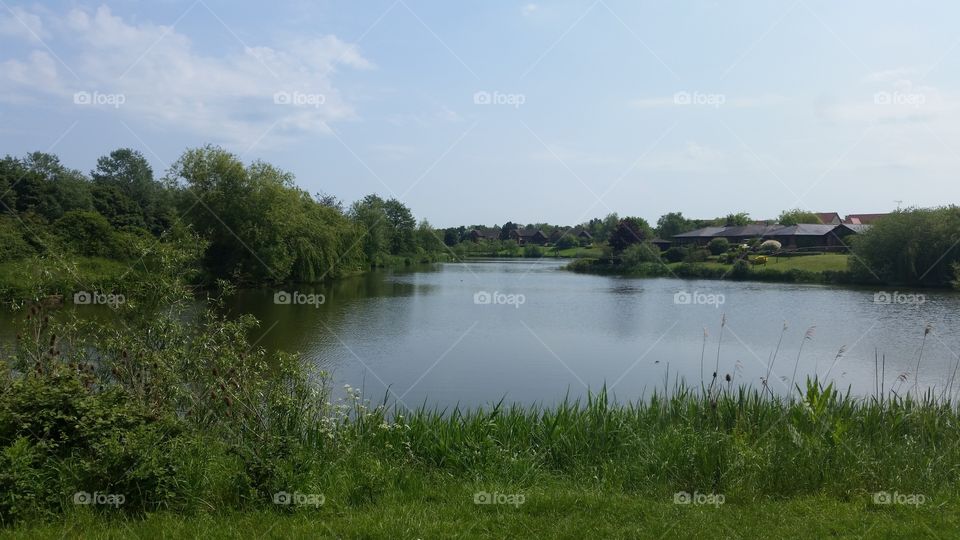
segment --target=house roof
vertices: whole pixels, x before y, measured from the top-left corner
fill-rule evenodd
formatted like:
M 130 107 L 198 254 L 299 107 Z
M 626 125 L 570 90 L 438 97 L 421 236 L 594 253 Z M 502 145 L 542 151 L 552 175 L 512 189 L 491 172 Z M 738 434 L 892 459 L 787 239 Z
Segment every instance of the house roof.
M 500 231 L 493 229 L 473 229 L 467 234 L 475 233 L 482 237 L 499 237 Z
M 712 237 L 724 231 L 727 227 L 705 227 L 691 231 L 674 235 L 674 238 L 699 238 Z
M 869 225 L 882 218 L 888 215 L 887 213 L 875 213 L 871 214 L 850 214 L 846 216 L 844 223 Z
M 771 231 L 781 227 L 780 225 L 767 225 L 753 224 L 753 225 L 725 227 L 721 234 L 716 235 L 718 236 L 733 237 L 759 237 L 769 235 Z
M 526 229 L 522 230 L 518 229 L 514 231 L 519 237 L 523 238 L 532 237 L 538 235 L 538 234 L 542 236 L 547 237 L 538 229 L 528 230 Z
M 825 224 L 799 224 L 791 226 L 782 227 L 769 232 L 767 236 L 823 236 L 833 231 L 839 225 Z
M 755 225 L 728 227 L 707 227 L 675 235 L 674 238 L 755 237 L 813 236 L 823 236 L 829 234 L 837 228 L 843 226 L 856 233 L 864 232 L 870 225 L 846 224 L 798 224 L 793 226 L 771 225 Z
M 856 233 L 861 233 L 866 231 L 871 228 L 871 224 L 862 224 L 842 223 L 840 226 L 847 228 Z
M 838 223 L 843 221 L 841 217 L 837 212 L 817 212 L 815 214 L 822 224 L 831 224 L 835 219 Z

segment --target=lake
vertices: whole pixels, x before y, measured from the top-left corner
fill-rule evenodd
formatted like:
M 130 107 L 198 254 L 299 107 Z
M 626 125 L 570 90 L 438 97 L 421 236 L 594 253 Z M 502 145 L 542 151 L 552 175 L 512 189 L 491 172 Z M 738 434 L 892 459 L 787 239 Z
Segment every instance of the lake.
M 876 291 L 871 289 L 797 284 L 609 277 L 575 274 L 562 270 L 565 261 L 500 259 L 441 264 L 404 272 L 378 272 L 317 288 L 242 291 L 229 306 L 233 311 L 252 313 L 263 322 L 256 339 L 261 346 L 299 353 L 329 372 L 338 389 L 345 383 L 363 389 L 367 397 L 413 407 L 491 404 L 503 398 L 510 402 L 552 404 L 567 396 L 578 397 L 605 384 L 620 401 L 633 400 L 681 380 L 699 387 L 704 330 L 708 334 L 703 363 L 704 376 L 708 384 L 719 354 L 719 379 L 730 373 L 734 383 L 760 386 L 785 321 L 788 326 L 770 377 L 772 390 L 786 393 L 805 333 L 815 326 L 800 355 L 797 381 L 816 372 L 857 395 L 871 395 L 876 385 L 875 350 L 886 357 L 884 388 L 904 392 L 914 386 L 914 372 L 927 323 L 934 329 L 925 340 L 918 387 L 942 389 L 956 365 L 960 348 L 960 295 L 947 291 Z M 290 304 L 275 304 L 275 294 L 292 293 Z

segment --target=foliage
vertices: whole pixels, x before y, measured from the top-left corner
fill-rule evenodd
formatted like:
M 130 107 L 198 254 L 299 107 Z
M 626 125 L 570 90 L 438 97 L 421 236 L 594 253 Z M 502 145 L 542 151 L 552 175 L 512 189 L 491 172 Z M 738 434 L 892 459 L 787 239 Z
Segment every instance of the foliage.
M 655 231 L 658 237 L 664 239 L 670 239 L 675 235 L 690 231 L 696 228 L 691 220 L 686 219 L 681 212 L 673 212 L 662 215 L 658 220 Z
M 674 246 L 667 249 L 662 255 L 664 259 L 668 262 L 674 263 L 679 262 L 686 258 L 687 249 L 678 246 Z
M 540 247 L 536 245 L 525 245 L 523 251 L 523 257 L 528 258 L 541 258 L 544 254 L 544 250 Z
M 782 249 L 782 245 L 779 241 L 773 240 L 767 240 L 762 242 L 759 246 L 759 251 L 766 253 L 774 253 Z
M 960 262 L 960 250 L 955 242 L 960 236 L 960 206 L 945 206 L 936 208 L 924 209 L 915 208 L 897 211 L 879 220 L 866 231 L 852 238 L 853 256 L 851 260 L 851 270 L 860 280 L 902 284 L 933 286 L 948 286 L 955 278 L 953 267 L 955 263 Z
M 728 251 L 730 247 L 730 242 L 726 238 L 718 237 L 710 240 L 707 246 L 709 250 L 712 255 L 719 255 Z
M 706 249 L 700 248 L 693 248 L 688 250 L 685 257 L 684 262 L 692 263 L 703 262 L 707 260 L 710 255 L 710 251 Z
M 799 224 L 820 224 L 822 223 L 816 213 L 800 209 L 793 209 L 791 210 L 785 210 L 779 215 L 777 222 L 784 226 L 791 226 Z
M 622 252 L 621 257 L 623 265 L 628 268 L 634 268 L 638 266 L 642 263 L 660 262 L 660 252 L 658 247 L 648 241 L 642 243 L 636 243 L 629 246 Z
M 652 232 L 648 224 L 643 218 L 635 217 L 628 217 L 620 220 L 615 230 L 613 230 L 607 243 L 618 253 L 623 251 L 630 245 L 643 242 L 651 238 Z

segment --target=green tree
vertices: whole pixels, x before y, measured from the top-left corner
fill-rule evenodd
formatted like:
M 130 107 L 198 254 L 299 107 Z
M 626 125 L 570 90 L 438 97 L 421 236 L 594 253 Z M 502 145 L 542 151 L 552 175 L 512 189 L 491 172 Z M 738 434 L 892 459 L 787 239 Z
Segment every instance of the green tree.
M 791 226 L 799 224 L 820 224 L 821 222 L 818 216 L 812 212 L 800 209 L 794 209 L 790 210 L 785 210 L 779 215 L 777 222 L 785 226 Z
M 621 258 L 624 265 L 629 268 L 633 268 L 643 263 L 660 262 L 660 253 L 659 248 L 649 242 L 641 242 L 629 245 L 622 253 Z
M 749 214 L 745 212 L 734 213 L 729 214 L 720 220 L 723 226 L 742 226 L 749 225 L 751 221 Z
M 388 229 L 387 219 L 383 199 L 376 195 L 371 194 L 356 202 L 351 205 L 350 215 L 360 228 L 362 239 L 362 248 L 367 261 L 372 265 L 381 265 L 385 263 L 385 259 L 390 253 L 390 235 Z
M 643 218 L 635 217 L 628 217 L 620 220 L 616 228 L 612 233 L 609 239 L 609 244 L 617 253 L 621 252 L 630 245 L 642 242 L 648 239 L 653 235 L 648 223 Z
M 500 231 L 499 239 L 502 241 L 506 241 L 511 239 L 512 231 L 518 230 L 520 228 L 518 224 L 508 221 L 503 226 Z
M 410 209 L 401 202 L 395 199 L 390 199 L 382 203 L 389 228 L 388 233 L 391 254 L 400 255 L 414 253 L 416 246 L 414 237 L 417 223 Z
M 859 279 L 867 281 L 879 281 L 896 284 L 935 286 L 948 286 L 956 277 L 953 271 L 954 264 L 960 262 L 960 247 L 956 244 L 960 235 L 960 207 L 952 205 L 943 207 L 922 209 L 908 209 L 895 212 L 878 221 L 862 234 L 852 237 L 853 255 L 850 259 L 851 270 Z
M 707 246 L 709 250 L 712 255 L 719 255 L 728 251 L 730 247 L 730 242 L 725 238 L 718 237 L 711 239 Z
M 673 212 L 662 215 L 658 220 L 655 232 L 659 238 L 666 239 L 670 239 L 674 236 L 694 229 L 695 228 L 690 220 L 686 219 L 681 212 Z

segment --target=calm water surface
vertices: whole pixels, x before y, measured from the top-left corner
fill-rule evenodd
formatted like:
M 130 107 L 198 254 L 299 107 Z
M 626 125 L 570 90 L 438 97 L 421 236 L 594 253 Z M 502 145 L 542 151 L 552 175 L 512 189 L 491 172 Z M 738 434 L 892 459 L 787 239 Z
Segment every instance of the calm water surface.
M 875 382 L 875 351 L 886 355 L 885 386 L 905 391 L 913 386 L 913 375 L 927 323 L 934 329 L 925 342 L 918 385 L 940 389 L 956 366 L 960 345 L 960 294 L 938 291 L 916 291 L 926 296 L 923 304 L 877 304 L 874 290 L 788 284 L 605 277 L 573 274 L 562 270 L 563 261 L 492 260 L 444 264 L 412 272 L 377 273 L 316 289 L 301 288 L 298 292 L 325 294 L 323 306 L 274 304 L 274 291 L 243 291 L 230 309 L 254 314 L 263 321 L 258 338 L 261 346 L 300 353 L 329 372 L 338 388 L 345 384 L 363 388 L 367 397 L 408 405 L 481 405 L 501 400 L 547 404 L 607 385 L 620 400 L 633 400 L 679 378 L 699 386 L 704 332 L 708 333 L 703 369 L 708 383 L 719 355 L 720 377 L 730 374 L 735 382 L 759 385 L 786 321 L 788 328 L 774 365 L 771 387 L 785 393 L 806 331 L 815 326 L 800 355 L 797 379 L 816 372 L 863 396 L 873 393 Z M 505 303 L 482 303 L 485 292 Z M 909 373 L 906 383 L 896 380 L 902 373 Z M 721 336 L 721 317 L 727 319 Z

